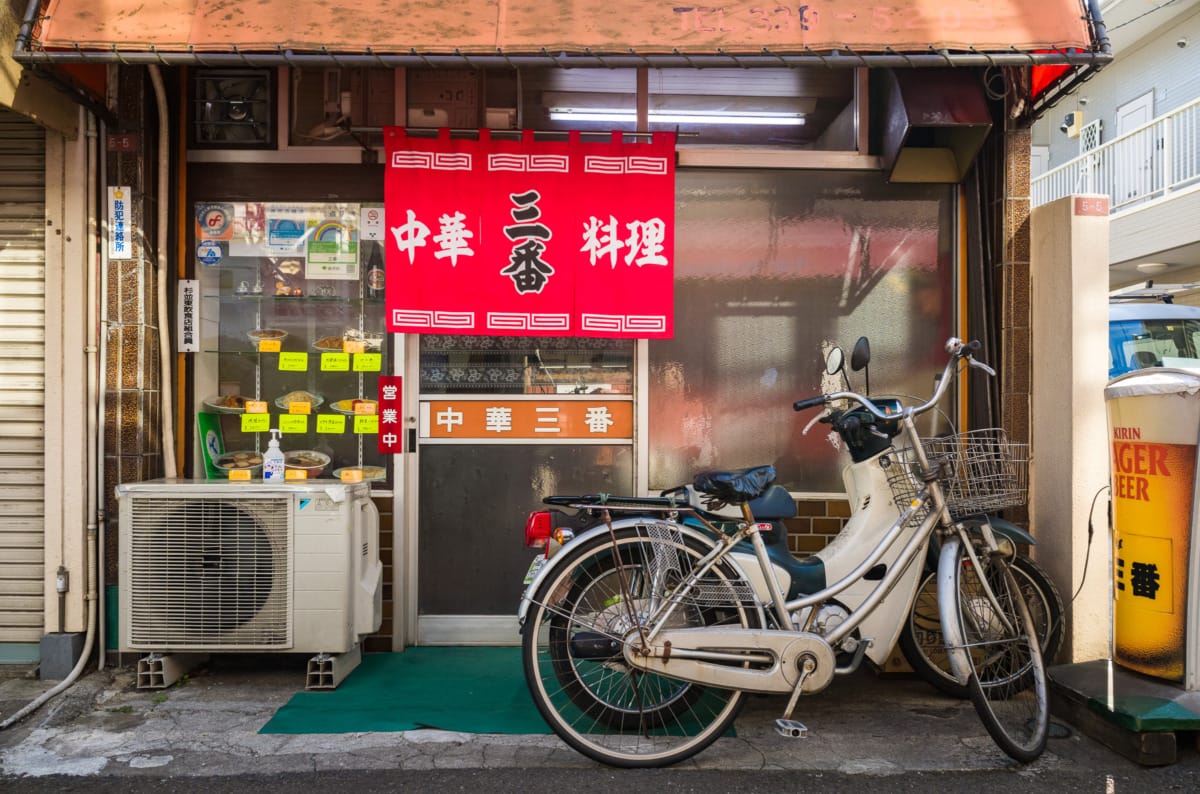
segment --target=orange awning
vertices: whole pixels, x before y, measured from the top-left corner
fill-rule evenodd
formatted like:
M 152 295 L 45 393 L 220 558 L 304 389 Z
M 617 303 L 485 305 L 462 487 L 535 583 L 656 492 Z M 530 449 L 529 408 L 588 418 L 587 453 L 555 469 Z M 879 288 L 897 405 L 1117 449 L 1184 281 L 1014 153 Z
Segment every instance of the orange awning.
M 1068 61 L 1067 50 L 1075 50 L 1076 63 L 1097 52 L 1088 27 L 1084 0 L 826 0 L 785 6 L 752 0 L 735 0 L 710 6 L 628 0 L 385 0 L 369 3 L 323 3 L 283 0 L 51 0 L 26 49 L 33 60 L 87 59 L 152 52 L 163 62 L 177 61 L 180 54 L 199 61 L 204 53 L 343 54 L 384 58 L 379 65 L 399 65 L 392 57 L 478 57 L 501 60 L 520 56 L 645 58 L 739 57 L 760 60 L 787 56 L 856 57 L 865 56 L 940 58 L 946 66 L 948 56 L 990 54 L 1004 62 L 1023 54 L 1026 63 Z

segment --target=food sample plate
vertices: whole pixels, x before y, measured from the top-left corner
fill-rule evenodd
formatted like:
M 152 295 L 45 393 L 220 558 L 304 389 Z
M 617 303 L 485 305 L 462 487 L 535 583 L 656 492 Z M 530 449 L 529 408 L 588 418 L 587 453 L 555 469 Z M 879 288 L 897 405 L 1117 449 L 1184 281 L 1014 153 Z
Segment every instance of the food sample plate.
M 336 412 L 349 415 L 355 415 L 360 413 L 373 414 L 378 414 L 378 401 L 370 399 L 360 398 L 351 398 L 336 401 L 331 404 L 331 408 Z M 372 410 L 356 410 L 355 403 L 365 404 L 369 404 Z
M 306 402 L 310 403 L 310 408 L 314 410 L 324 403 L 324 399 L 321 395 L 303 390 L 294 390 L 277 398 L 274 402 L 276 406 L 286 411 L 290 409 L 291 402 Z
M 213 462 L 214 467 L 227 475 L 232 470 L 245 469 L 256 475 L 261 471 L 263 464 L 263 458 L 260 453 L 249 450 L 226 452 L 216 457 Z
M 288 333 L 281 329 L 266 328 L 251 330 L 247 335 L 252 342 L 256 344 L 262 341 L 275 340 L 281 341 L 287 337 Z
M 386 471 L 384 467 L 378 466 L 354 466 L 335 469 L 331 474 L 336 478 L 340 479 L 343 471 L 352 470 L 361 470 L 363 475 L 362 477 L 363 481 L 377 481 L 385 479 L 386 475 Z
M 293 450 L 285 452 L 285 469 L 300 469 L 306 471 L 309 478 L 318 476 L 330 462 L 330 455 L 314 450 Z
M 344 348 L 344 337 L 337 335 L 320 337 L 313 344 L 314 349 L 326 352 L 343 352 Z
M 203 405 L 212 412 L 224 414 L 239 414 L 244 413 L 246 398 L 240 395 L 229 395 L 225 396 L 214 396 L 203 400 Z
M 374 351 L 380 350 L 383 338 L 379 336 L 335 335 L 319 337 L 313 344 L 314 349 L 325 352 L 344 352 L 346 342 L 363 342 L 363 350 Z

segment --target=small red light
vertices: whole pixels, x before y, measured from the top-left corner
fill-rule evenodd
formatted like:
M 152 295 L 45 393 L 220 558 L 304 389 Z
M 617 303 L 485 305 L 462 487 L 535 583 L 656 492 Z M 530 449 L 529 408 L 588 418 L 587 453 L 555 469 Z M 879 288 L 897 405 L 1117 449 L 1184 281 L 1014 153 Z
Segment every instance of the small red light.
M 553 523 L 550 511 L 537 511 L 529 514 L 525 527 L 525 546 L 532 548 L 545 548 L 550 538 L 553 530 Z

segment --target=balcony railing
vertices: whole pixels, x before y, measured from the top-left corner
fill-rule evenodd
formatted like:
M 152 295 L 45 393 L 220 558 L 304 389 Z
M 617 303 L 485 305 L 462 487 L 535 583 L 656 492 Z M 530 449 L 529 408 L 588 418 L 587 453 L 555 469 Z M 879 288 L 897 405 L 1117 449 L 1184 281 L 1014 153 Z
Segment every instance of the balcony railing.
M 1110 211 L 1114 213 L 1191 185 L 1200 184 L 1200 98 L 1189 104 L 1157 118 L 1033 179 L 1031 183 L 1031 202 L 1036 206 L 1076 193 L 1107 194 L 1110 198 Z

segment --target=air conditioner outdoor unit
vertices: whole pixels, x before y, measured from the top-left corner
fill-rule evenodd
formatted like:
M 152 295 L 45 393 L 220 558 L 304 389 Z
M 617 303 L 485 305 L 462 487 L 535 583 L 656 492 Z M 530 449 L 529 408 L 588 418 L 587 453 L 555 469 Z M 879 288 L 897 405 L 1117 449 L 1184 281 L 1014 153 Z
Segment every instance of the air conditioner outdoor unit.
M 362 637 L 378 630 L 381 622 L 382 572 L 378 545 L 379 519 L 367 485 L 326 482 L 276 484 L 161 480 L 119 485 L 120 649 L 160 653 L 271 652 L 342 654 L 355 649 Z

